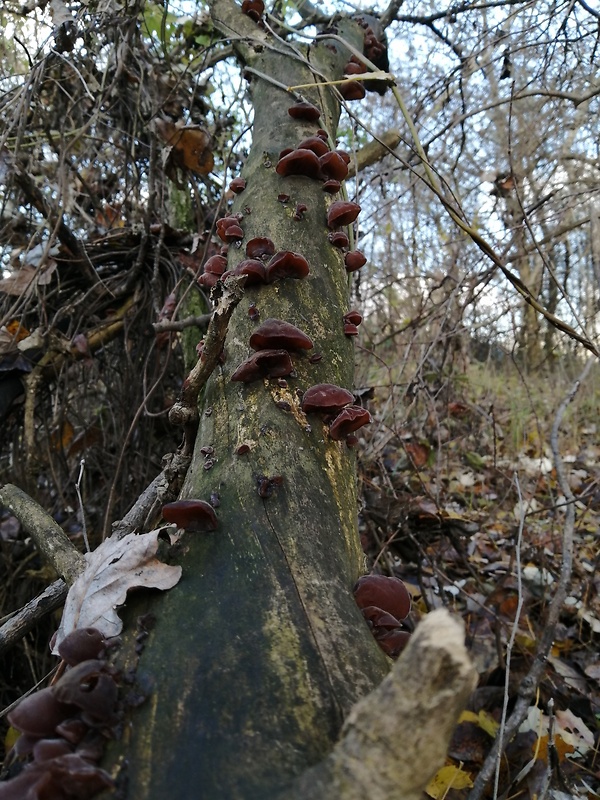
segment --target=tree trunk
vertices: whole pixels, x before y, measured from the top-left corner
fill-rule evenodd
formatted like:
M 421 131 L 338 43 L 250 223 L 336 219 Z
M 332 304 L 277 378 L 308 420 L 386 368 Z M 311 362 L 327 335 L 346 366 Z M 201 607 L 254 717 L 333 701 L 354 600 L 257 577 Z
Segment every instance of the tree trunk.
M 358 535 L 355 456 L 344 443 L 331 440 L 321 417 L 302 413 L 298 395 L 314 384 L 324 382 L 353 387 L 353 343 L 343 332 L 342 315 L 348 311 L 348 280 L 341 253 L 327 242 L 326 209 L 331 200 L 318 181 L 304 177 L 282 178 L 275 172 L 279 151 L 324 127 L 334 140 L 340 107 L 328 87 L 298 90 L 323 111 L 319 124 L 294 121 L 286 112 L 295 99 L 267 77 L 293 85 L 315 84 L 316 77 L 291 48 L 260 30 L 231 1 L 213 3 L 213 19 L 220 32 L 246 37 L 238 48 L 249 70 L 250 88 L 255 111 L 252 150 L 243 172 L 248 187 L 235 201 L 234 211 L 243 213 L 243 248 L 230 247 L 229 267 L 242 260 L 246 241 L 255 236 L 271 237 L 277 249 L 301 252 L 311 265 L 305 280 L 281 280 L 258 288 L 249 286 L 230 323 L 224 365 L 206 387 L 194 456 L 181 497 L 219 500 L 217 532 L 185 535 L 178 559 L 184 569 L 181 584 L 163 596 L 137 598 L 129 605 L 128 620 L 150 610 L 157 619 L 137 666 L 137 683 L 151 689 L 146 703 L 133 713 L 124 738 L 113 746 L 108 760 L 121 765 L 128 797 L 149 800 L 188 798 L 267 798 L 329 752 L 352 705 L 381 680 L 389 668 L 354 603 L 352 585 L 365 568 Z M 246 311 L 255 302 L 262 320 L 272 316 L 293 323 L 309 334 L 322 360 L 311 364 L 307 356 L 294 357 L 296 374 L 282 389 L 276 381 L 231 382 L 231 374 L 250 353 L 248 340 L 256 325 Z M 350 53 L 330 38 L 302 52 L 325 78 L 339 78 Z M 130 624 L 121 652 L 127 665 L 135 665 L 135 624 Z M 258 495 L 258 480 L 278 476 L 283 479 L 267 499 Z M 362 49 L 362 29 L 348 22 L 341 33 Z M 302 221 L 292 218 L 298 201 L 309 206 Z M 211 470 L 199 448 L 214 447 Z M 251 447 L 245 455 L 235 454 L 241 443 Z M 284 205 L 276 199 L 281 192 L 291 197 Z

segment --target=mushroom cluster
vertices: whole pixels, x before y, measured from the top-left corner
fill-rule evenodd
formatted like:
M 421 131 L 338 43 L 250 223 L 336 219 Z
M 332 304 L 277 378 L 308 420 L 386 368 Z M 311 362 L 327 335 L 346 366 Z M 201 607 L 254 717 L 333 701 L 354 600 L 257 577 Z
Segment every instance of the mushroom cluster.
M 353 405 L 354 395 L 349 391 L 336 385 L 323 383 L 312 386 L 303 395 L 301 407 L 305 413 L 319 413 L 324 415 L 325 421 L 329 421 L 329 434 L 331 438 L 337 441 L 345 440 L 349 446 L 354 446 L 357 438 L 353 436 L 354 432 L 372 421 L 371 417 L 367 409 L 357 405 Z
M 408 615 L 411 607 L 410 595 L 401 579 L 375 574 L 360 577 L 353 589 L 355 599 L 376 640 L 383 651 L 392 658 L 397 658 L 405 647 L 410 636 L 410 632 L 401 625 Z
M 102 634 L 95 628 L 81 628 L 70 633 L 59 645 L 59 653 L 68 668 L 54 685 L 30 695 L 8 714 L 9 723 L 20 733 L 12 752 L 17 758 L 31 758 L 18 775 L 1 784 L 0 797 L 42 799 L 53 797 L 86 800 L 104 789 L 113 788 L 115 784 L 109 774 L 98 766 L 107 740 L 116 736 L 123 717 L 123 706 L 118 702 L 119 673 L 112 668 L 105 659 L 107 643 Z

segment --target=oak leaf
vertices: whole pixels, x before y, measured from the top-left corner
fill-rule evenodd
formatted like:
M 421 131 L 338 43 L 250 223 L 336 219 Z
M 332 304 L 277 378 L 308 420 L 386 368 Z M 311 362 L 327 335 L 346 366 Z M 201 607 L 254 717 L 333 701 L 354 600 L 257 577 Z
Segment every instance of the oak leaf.
M 143 534 L 129 534 L 120 539 L 112 537 L 106 540 L 93 552 L 85 554 L 87 565 L 84 571 L 69 589 L 60 626 L 53 642 L 52 652 L 58 655 L 58 645 L 70 633 L 77 628 L 92 627 L 101 631 L 105 637 L 117 636 L 124 625 L 117 612 L 117 608 L 124 604 L 128 590 L 141 587 L 165 590 L 172 588 L 181 578 L 181 567 L 168 565 L 155 558 L 158 547 L 158 538 L 162 528 Z

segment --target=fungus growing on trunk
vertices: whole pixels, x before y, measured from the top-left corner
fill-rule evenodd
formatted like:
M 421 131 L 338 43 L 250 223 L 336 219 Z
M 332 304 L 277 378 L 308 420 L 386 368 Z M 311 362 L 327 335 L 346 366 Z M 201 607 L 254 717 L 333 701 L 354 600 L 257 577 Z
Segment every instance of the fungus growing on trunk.
M 313 150 L 305 149 L 296 149 L 281 158 L 278 162 L 276 168 L 276 172 L 283 177 L 292 176 L 305 176 L 311 178 L 320 178 L 320 167 L 319 158 Z
M 288 114 L 293 118 L 299 120 L 305 120 L 311 122 L 316 122 L 320 117 L 320 112 L 318 108 L 309 102 L 302 101 L 293 105 L 288 108 Z
M 256 237 L 249 240 L 246 245 L 246 254 L 249 259 L 259 259 L 265 256 L 272 256 L 275 252 L 275 246 L 271 239 L 267 237 Z
M 320 159 L 321 171 L 326 178 L 341 181 L 347 177 L 348 173 L 348 167 L 346 162 L 338 152 L 334 151 L 330 151 L 321 156 Z
M 243 0 L 242 5 L 242 12 L 248 16 L 256 22 L 258 22 L 264 12 L 264 4 L 263 0 Z
M 304 140 L 298 145 L 298 149 L 305 149 L 314 152 L 317 156 L 321 157 L 329 153 L 330 149 L 327 143 L 321 138 L 315 135 Z
M 345 439 L 347 435 L 352 433 L 372 421 L 370 414 L 368 411 L 360 406 L 350 405 L 343 409 L 334 420 L 331 424 L 329 431 L 330 437 L 335 440 L 341 440 Z
M 360 205 L 350 201 L 340 200 L 334 202 L 328 210 L 327 219 L 327 226 L 332 229 L 338 227 L 348 225 L 354 222 L 361 210 Z
M 360 577 L 353 588 L 354 597 L 359 608 L 363 609 L 369 606 L 374 606 L 387 612 L 399 620 L 405 619 L 410 612 L 411 604 L 410 596 L 403 582 L 399 578 L 373 574 Z
M 241 177 L 237 177 L 232 180 L 229 186 L 229 189 L 236 194 L 242 193 L 246 187 L 246 180 Z
M 336 180 L 328 180 L 323 183 L 322 190 L 330 194 L 334 194 L 340 191 L 341 187 L 340 181 Z
M 349 246 L 349 240 L 347 235 L 342 231 L 336 231 L 328 234 L 328 240 L 333 246 L 341 249 L 345 248 Z
M 174 523 L 179 527 L 188 531 L 203 532 L 216 530 L 218 522 L 215 512 L 211 505 L 206 501 L 195 499 L 181 500 L 164 505 L 162 509 L 162 515 L 166 522 Z
M 305 278 L 309 273 L 309 265 L 305 258 L 300 254 L 289 251 L 280 251 L 273 256 L 269 262 L 266 269 L 266 281 L 269 283 L 277 279 L 293 278 L 298 279 Z
M 264 378 L 275 378 L 289 376 L 293 371 L 293 365 L 289 353 L 283 349 L 267 349 L 257 351 L 239 366 L 231 376 L 231 380 L 248 383 Z
M 70 667 L 89 659 L 98 659 L 105 650 L 106 642 L 104 636 L 98 629 L 91 627 L 85 628 L 77 628 L 66 636 L 60 643 L 58 647 L 58 651 L 60 656 Z
M 350 273 L 359 270 L 366 263 L 367 259 L 361 251 L 356 250 L 346 253 L 344 260 L 345 264 L 346 272 Z
M 331 414 L 340 412 L 343 408 L 351 403 L 354 399 L 354 395 L 348 390 L 333 384 L 322 383 L 311 386 L 304 394 L 302 400 L 301 407 L 304 413 L 318 412 Z
M 366 94 L 366 91 L 362 83 L 355 80 L 348 80 L 341 83 L 338 87 L 340 93 L 346 101 L 358 100 L 364 98 Z
M 264 321 L 254 332 L 251 336 L 249 342 L 250 346 L 255 350 L 276 349 L 308 350 L 313 348 L 313 341 L 302 331 L 292 324 L 278 319 L 270 318 Z
M 233 271 L 233 274 L 238 275 L 247 275 L 246 286 L 255 285 L 263 283 L 266 281 L 266 269 L 264 264 L 260 261 L 253 258 L 249 258 L 240 262 Z

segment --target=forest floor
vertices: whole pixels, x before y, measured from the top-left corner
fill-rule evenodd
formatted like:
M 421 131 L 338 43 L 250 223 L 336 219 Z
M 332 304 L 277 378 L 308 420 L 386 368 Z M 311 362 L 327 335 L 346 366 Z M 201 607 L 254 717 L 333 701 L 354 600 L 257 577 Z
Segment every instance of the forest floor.
M 369 568 L 402 578 L 414 599 L 408 627 L 429 611 L 444 604 L 465 621 L 468 647 L 481 679 L 454 735 L 446 766 L 427 789 L 434 799 L 464 800 L 499 730 L 504 707 L 510 715 L 518 689 L 539 653 L 550 603 L 560 583 L 566 524 L 566 499 L 558 480 L 550 437 L 557 410 L 570 391 L 580 366 L 527 377 L 513 365 L 472 364 L 444 378 L 434 371 L 403 387 L 390 369 L 376 371 L 373 358 L 358 361 L 367 403 L 375 419 L 357 446 L 361 492 L 360 533 Z M 600 723 L 600 537 L 600 423 L 598 419 L 599 369 L 589 375 L 567 409 L 560 428 L 559 451 L 575 501 L 574 552 L 572 576 L 541 681 L 525 722 L 507 749 L 500 766 L 497 798 L 539 798 L 550 783 L 553 798 L 598 797 L 600 768 L 596 745 Z M 19 608 L 54 579 L 30 545 L 18 536 L 18 521 L 6 513 L 0 519 L 1 602 L 3 609 Z M 53 614 L 0 659 L 0 702 L 3 709 L 43 678 L 55 666 L 47 645 L 60 617 Z
M 406 397 L 383 404 L 376 399 L 386 393 L 377 390 L 371 407 L 379 424 L 369 433 L 359 456 L 362 491 L 361 538 L 371 567 L 404 579 L 413 597 L 412 623 L 441 604 L 460 614 L 466 624 L 468 648 L 480 675 L 479 685 L 454 735 L 447 764 L 428 788 L 431 797 L 465 798 L 498 732 L 505 704 L 510 715 L 519 687 L 540 650 L 550 602 L 560 582 L 566 525 L 566 499 L 557 479 L 556 460 L 551 447 L 551 430 L 558 409 L 572 388 L 578 367 L 531 378 L 509 364 L 497 371 L 489 364 L 472 364 L 461 375 L 442 382 L 438 375 L 422 382 L 405 423 Z M 600 768 L 596 744 L 600 725 L 600 443 L 598 413 L 600 378 L 597 369 L 588 376 L 567 409 L 559 429 L 558 450 L 575 503 L 573 573 L 539 687 L 519 732 L 507 749 L 500 766 L 497 797 L 540 798 L 550 786 L 553 797 L 598 797 Z

